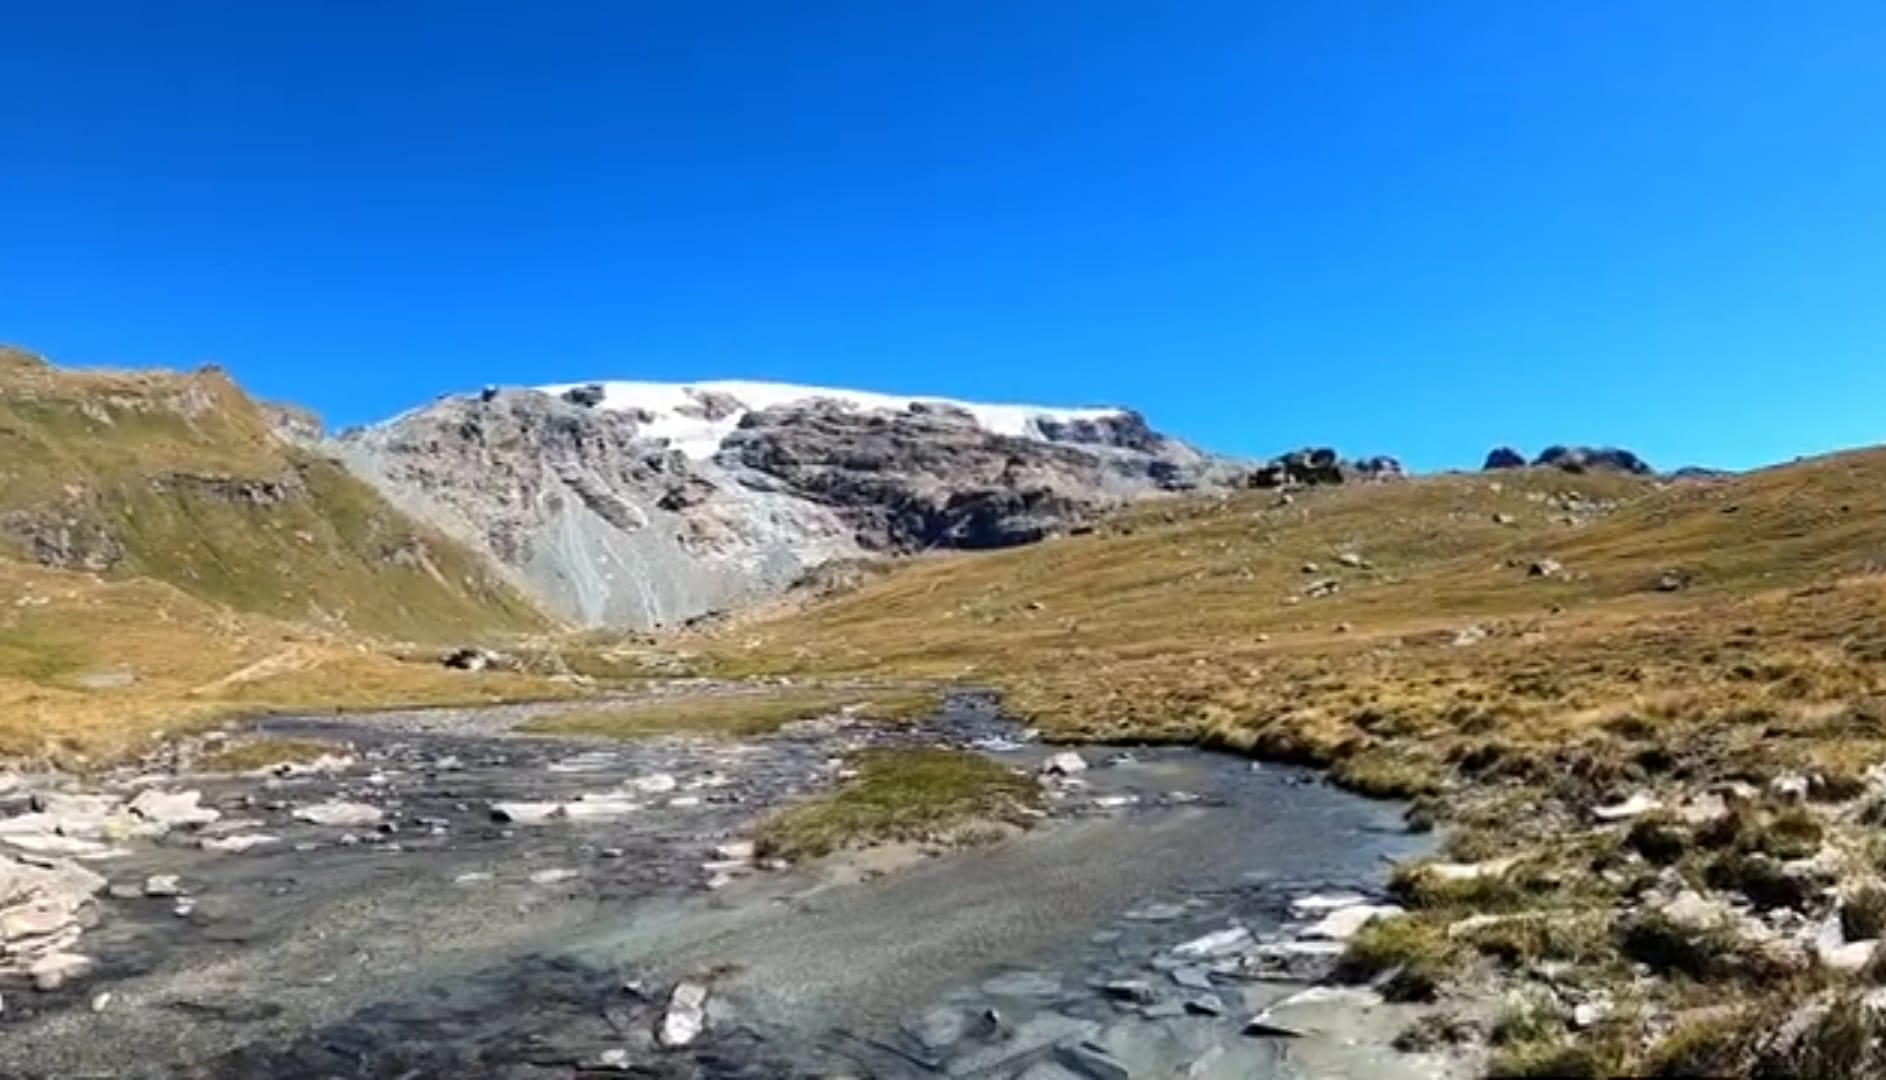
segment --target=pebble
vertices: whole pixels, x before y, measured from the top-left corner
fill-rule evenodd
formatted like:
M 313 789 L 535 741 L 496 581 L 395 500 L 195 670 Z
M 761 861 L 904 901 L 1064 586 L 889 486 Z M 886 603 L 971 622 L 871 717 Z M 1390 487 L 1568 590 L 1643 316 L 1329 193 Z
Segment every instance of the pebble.
M 219 853 L 241 853 L 261 845 L 279 843 L 279 837 L 257 833 L 244 833 L 223 837 L 207 837 L 199 840 L 199 846 L 202 850 Z
M 142 894 L 147 897 L 156 898 L 176 897 L 182 892 L 179 876 L 172 874 L 156 874 L 147 878 L 142 887 Z
M 536 871 L 529 876 L 529 880 L 535 885 L 549 885 L 561 883 L 579 877 L 578 871 L 566 868 L 552 868 Z

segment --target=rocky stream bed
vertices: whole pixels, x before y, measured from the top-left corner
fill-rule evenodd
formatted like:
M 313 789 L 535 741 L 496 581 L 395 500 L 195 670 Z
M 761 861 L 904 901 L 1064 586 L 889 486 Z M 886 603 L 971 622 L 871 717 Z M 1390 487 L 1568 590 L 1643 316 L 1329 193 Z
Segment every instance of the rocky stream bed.
M 1078 766 L 1000 717 L 989 700 L 967 695 L 921 726 L 874 726 L 835 716 L 748 740 L 669 738 L 616 742 L 521 735 L 516 726 L 548 706 L 269 720 L 268 733 L 344 743 L 345 755 L 303 766 L 236 775 L 192 772 L 185 758 L 88 779 L 35 775 L 0 778 L 0 1074 L 9 1077 L 991 1077 L 1005 1080 L 1462 1075 L 1462 1061 L 1386 1049 L 1411 1014 L 1365 990 L 1321 985 L 1346 936 L 1374 913 L 1388 861 L 1422 853 L 1394 806 L 1343 795 L 1307 773 L 1186 749 L 1080 750 Z M 755 859 L 747 833 L 773 807 L 837 782 L 843 752 L 885 744 L 973 748 L 1043 776 L 1050 809 L 1034 829 L 987 846 L 945 853 L 901 845 L 792 868 Z

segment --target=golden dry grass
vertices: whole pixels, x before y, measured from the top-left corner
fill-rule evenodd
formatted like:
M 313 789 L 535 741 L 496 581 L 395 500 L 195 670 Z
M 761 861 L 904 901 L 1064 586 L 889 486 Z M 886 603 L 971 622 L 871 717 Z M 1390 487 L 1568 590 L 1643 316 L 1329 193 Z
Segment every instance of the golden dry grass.
M 1358 786 L 1415 793 L 1435 782 L 1517 777 L 1590 788 L 1691 762 L 1713 771 L 1766 771 L 1802 762 L 1886 757 L 1886 493 L 1886 452 L 1865 450 L 1722 481 L 1657 485 L 1634 478 L 1531 470 L 1309 492 L 1282 506 L 1271 493 L 1142 506 L 1098 533 L 997 554 L 923 559 L 832 603 L 732 630 L 702 645 L 721 671 L 949 678 L 1001 688 L 1011 706 L 1058 736 L 1203 741 L 1321 765 L 1351 759 Z M 1546 556 L 1564 563 L 1563 575 L 1531 578 L 1527 565 Z M 1655 584 L 1666 569 L 1684 573 L 1690 587 L 1663 593 Z M 1310 580 L 1339 580 L 1334 596 L 1301 596 Z M 1595 503 L 1615 509 L 1579 525 L 1565 521 Z M 1362 554 L 1367 569 L 1338 564 L 1341 552 Z M 1468 627 L 1486 631 L 1484 640 L 1455 644 Z
M 48 760 L 70 765 L 105 762 L 146 750 L 158 739 L 261 713 L 567 697 L 585 692 L 580 686 L 523 674 L 458 672 L 442 668 L 431 658 L 403 662 L 366 639 L 229 611 L 152 580 L 112 581 L 0 559 L 0 748 L 0 756 Z

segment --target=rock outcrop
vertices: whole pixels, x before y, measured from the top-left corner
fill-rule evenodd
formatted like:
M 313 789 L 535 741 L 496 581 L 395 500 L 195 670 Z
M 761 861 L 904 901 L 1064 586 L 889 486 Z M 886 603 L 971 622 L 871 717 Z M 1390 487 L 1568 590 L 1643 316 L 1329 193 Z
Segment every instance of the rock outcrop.
M 1653 475 L 1654 469 L 1630 450 L 1610 447 L 1595 448 L 1591 447 L 1554 445 L 1544 450 L 1534 461 L 1534 465 L 1553 467 L 1572 473 L 1582 473 L 1594 471 L 1610 471 L 1628 473 L 1634 475 Z
M 1345 462 L 1333 448 L 1321 447 L 1288 452 L 1275 458 L 1247 474 L 1244 485 L 1256 489 L 1266 489 L 1340 484 L 1348 480 L 1385 480 L 1403 477 L 1406 471 L 1397 459 L 1381 455 Z

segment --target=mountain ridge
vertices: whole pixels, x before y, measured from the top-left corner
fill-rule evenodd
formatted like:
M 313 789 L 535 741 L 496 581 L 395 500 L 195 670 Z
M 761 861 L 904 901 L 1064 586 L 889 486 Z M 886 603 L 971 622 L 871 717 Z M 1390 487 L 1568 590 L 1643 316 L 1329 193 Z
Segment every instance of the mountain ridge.
M 765 600 L 827 561 L 950 547 L 988 548 L 1031 542 L 1135 497 L 1236 483 L 1234 466 L 1151 429 L 1140 415 L 1128 409 L 989 404 L 753 381 L 723 380 L 693 383 L 591 382 L 448 395 L 374 425 L 346 430 L 327 445 L 401 508 L 482 551 L 553 612 L 579 623 L 653 628 Z

